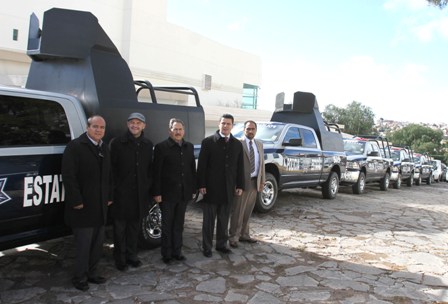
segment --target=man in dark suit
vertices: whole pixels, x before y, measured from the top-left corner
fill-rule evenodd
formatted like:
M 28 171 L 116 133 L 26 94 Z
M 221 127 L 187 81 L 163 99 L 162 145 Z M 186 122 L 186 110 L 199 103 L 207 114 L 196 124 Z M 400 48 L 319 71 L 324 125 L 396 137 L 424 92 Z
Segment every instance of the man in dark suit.
M 193 197 L 196 191 L 196 166 L 194 154 L 194 145 L 184 140 L 185 129 L 183 121 L 179 119 L 174 118 L 169 121 L 169 138 L 155 146 L 154 155 L 154 178 L 153 191 L 154 199 L 160 206 L 162 213 L 162 233 L 161 254 L 164 263 L 169 264 L 173 259 L 181 261 L 187 259 L 182 254 L 183 234 L 185 215 L 187 204 Z
M 244 152 L 244 164 L 245 190 L 242 196 L 235 197 L 232 210 L 229 233 L 229 243 L 231 247 L 238 248 L 238 242 L 256 243 L 258 241 L 250 236 L 249 227 L 249 220 L 255 205 L 257 197 L 257 193 L 262 191 L 264 186 L 265 180 L 264 151 L 262 142 L 255 139 L 257 128 L 257 124 L 253 121 L 249 120 L 244 123 L 244 136 L 241 140 Z
M 87 124 L 87 131 L 76 139 L 72 140 L 67 146 L 64 153 L 62 163 L 62 175 L 65 191 L 65 221 L 72 228 L 74 236 L 75 250 L 74 276 L 72 282 L 75 288 L 84 291 L 89 289 L 88 282 L 96 284 L 103 284 L 107 279 L 98 275 L 97 268 L 102 252 L 107 214 L 107 207 L 111 204 L 112 198 L 110 186 L 110 159 L 109 150 L 102 140 L 104 136 L 106 124 L 102 117 L 97 115 L 89 118 Z
M 121 136 L 113 139 L 110 144 L 112 169 L 114 185 L 114 200 L 111 206 L 111 215 L 113 219 L 114 235 L 114 256 L 116 268 L 121 271 L 125 271 L 129 265 L 132 267 L 138 267 L 142 264 L 138 257 L 138 237 L 141 220 L 148 213 L 152 197 L 150 192 L 152 176 L 153 148 L 153 143 L 144 136 L 144 130 L 146 126 L 146 120 L 144 115 L 136 112 L 130 114 L 127 120 L 127 131 Z
M 234 119 L 232 115 L 228 114 L 223 114 L 219 123 L 219 129 L 215 134 L 208 137 L 202 141 L 198 164 L 198 187 L 201 194 L 204 195 L 203 210 L 203 224 L 202 228 L 203 246 L 203 253 L 205 257 L 212 257 L 212 246 L 215 223 L 217 220 L 216 229 L 216 243 L 215 247 L 217 251 L 227 254 L 232 252 L 227 246 L 228 236 L 228 225 L 231 207 L 235 195 L 240 196 L 244 189 L 244 171 L 243 150 L 241 142 L 234 137 L 231 133 L 234 123 Z

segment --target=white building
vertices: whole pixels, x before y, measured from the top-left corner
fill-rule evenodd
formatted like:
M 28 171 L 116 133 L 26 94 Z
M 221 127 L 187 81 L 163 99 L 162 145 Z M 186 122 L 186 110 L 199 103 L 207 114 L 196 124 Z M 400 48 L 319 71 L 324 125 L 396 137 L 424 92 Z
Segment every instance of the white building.
M 29 17 L 32 13 L 36 14 L 42 24 L 44 11 L 56 7 L 93 12 L 100 24 L 119 50 L 122 56 L 127 62 L 135 80 L 148 80 L 155 85 L 172 85 L 193 86 L 198 90 L 206 116 L 207 134 L 217 129 L 219 116 L 223 113 L 232 113 L 238 122 L 246 119 L 265 120 L 270 118 L 270 112 L 257 110 L 244 110 L 257 108 L 258 91 L 261 81 L 261 60 L 258 56 L 224 45 L 181 27 L 167 22 L 167 0 L 80 0 L 76 1 L 62 0 L 21 0 L 3 5 L 0 14 L 0 85 L 24 86 L 31 60 L 26 54 L 28 38 Z

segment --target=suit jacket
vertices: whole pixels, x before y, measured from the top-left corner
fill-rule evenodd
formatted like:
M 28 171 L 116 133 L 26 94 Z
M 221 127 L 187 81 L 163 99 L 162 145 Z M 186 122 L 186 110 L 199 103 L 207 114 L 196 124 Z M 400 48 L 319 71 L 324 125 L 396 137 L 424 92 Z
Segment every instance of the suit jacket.
M 68 225 L 74 228 L 89 227 L 97 227 L 106 224 L 107 216 L 107 202 L 112 200 L 111 181 L 111 170 L 109 149 L 106 144 L 102 143 L 102 156 L 100 156 L 97 148 L 84 133 L 79 137 L 71 141 L 67 146 L 63 154 L 62 167 L 62 175 L 65 192 L 65 220 Z M 74 209 L 73 207 L 82 203 L 85 206 L 81 209 Z
M 257 191 L 264 185 L 265 181 L 265 174 L 264 153 L 263 146 L 262 142 L 256 139 L 252 140 L 255 142 L 259 155 L 259 169 L 257 173 Z M 241 139 L 242 144 L 244 153 L 244 178 L 245 176 L 246 183 L 250 181 L 251 177 L 250 158 L 250 152 L 247 146 L 246 139 L 247 138 L 242 138 L 244 139 Z
M 153 196 L 161 195 L 164 202 L 172 202 L 187 201 L 191 200 L 193 195 L 196 191 L 196 163 L 194 155 L 194 147 L 191 143 L 184 141 L 180 147 L 173 139 L 169 138 L 155 146 L 154 153 L 153 189 L 152 190 Z
M 113 139 L 110 144 L 112 169 L 114 185 L 114 200 L 111 206 L 111 214 L 114 219 L 125 220 L 134 220 L 142 218 L 149 209 L 152 199 L 151 194 L 153 151 L 153 143 L 142 134 L 140 138 L 136 139 L 128 130 L 126 133 L 119 137 Z
M 244 178 L 244 171 L 243 148 L 241 142 L 231 135 L 227 144 L 217 131 L 214 135 L 209 136 L 202 141 L 198 164 L 198 188 L 206 188 L 207 193 L 204 197 L 205 203 L 222 204 L 231 204 L 237 187 L 244 190 L 245 183 Z

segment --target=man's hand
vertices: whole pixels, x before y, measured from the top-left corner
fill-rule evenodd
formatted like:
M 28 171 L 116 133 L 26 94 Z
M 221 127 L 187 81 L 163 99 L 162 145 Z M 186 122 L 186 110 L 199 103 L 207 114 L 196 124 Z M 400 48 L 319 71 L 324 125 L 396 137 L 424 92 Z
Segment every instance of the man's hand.
M 107 206 L 109 206 L 114 202 L 112 201 L 108 201 L 107 204 Z
M 207 194 L 206 193 L 206 188 L 199 188 L 199 192 L 203 195 Z
M 81 203 L 77 205 L 73 207 L 73 208 L 78 210 L 83 209 L 83 203 Z
M 243 190 L 239 188 L 238 187 L 235 191 L 235 195 L 237 196 L 241 196 L 243 192 Z

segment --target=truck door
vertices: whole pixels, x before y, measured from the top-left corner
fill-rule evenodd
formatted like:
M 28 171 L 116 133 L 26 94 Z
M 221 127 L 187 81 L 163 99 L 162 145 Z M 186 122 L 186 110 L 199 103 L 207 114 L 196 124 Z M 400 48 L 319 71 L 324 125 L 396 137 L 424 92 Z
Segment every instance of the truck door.
M 313 132 L 307 129 L 296 127 L 289 127 L 283 141 L 285 148 L 284 152 L 285 166 L 286 171 L 284 175 L 284 182 L 290 186 L 294 184 L 302 186 L 306 186 L 308 184 L 315 184 L 319 180 L 322 169 L 322 162 L 320 150 L 318 150 L 316 140 Z M 296 140 L 295 142 L 301 144 L 290 144 Z
M 68 231 L 64 226 L 64 216 L 63 209 L 64 191 L 61 174 L 61 160 L 65 146 L 71 139 L 71 131 L 64 108 L 61 104 L 53 100 L 34 98 L 23 96 L 7 96 L 0 93 L 0 249 L 9 248 L 35 241 L 61 235 Z
M 381 155 L 380 149 L 376 142 L 366 142 L 367 167 L 367 177 L 369 180 L 372 179 L 377 180 L 383 177 L 385 173 L 385 164 L 384 160 Z

